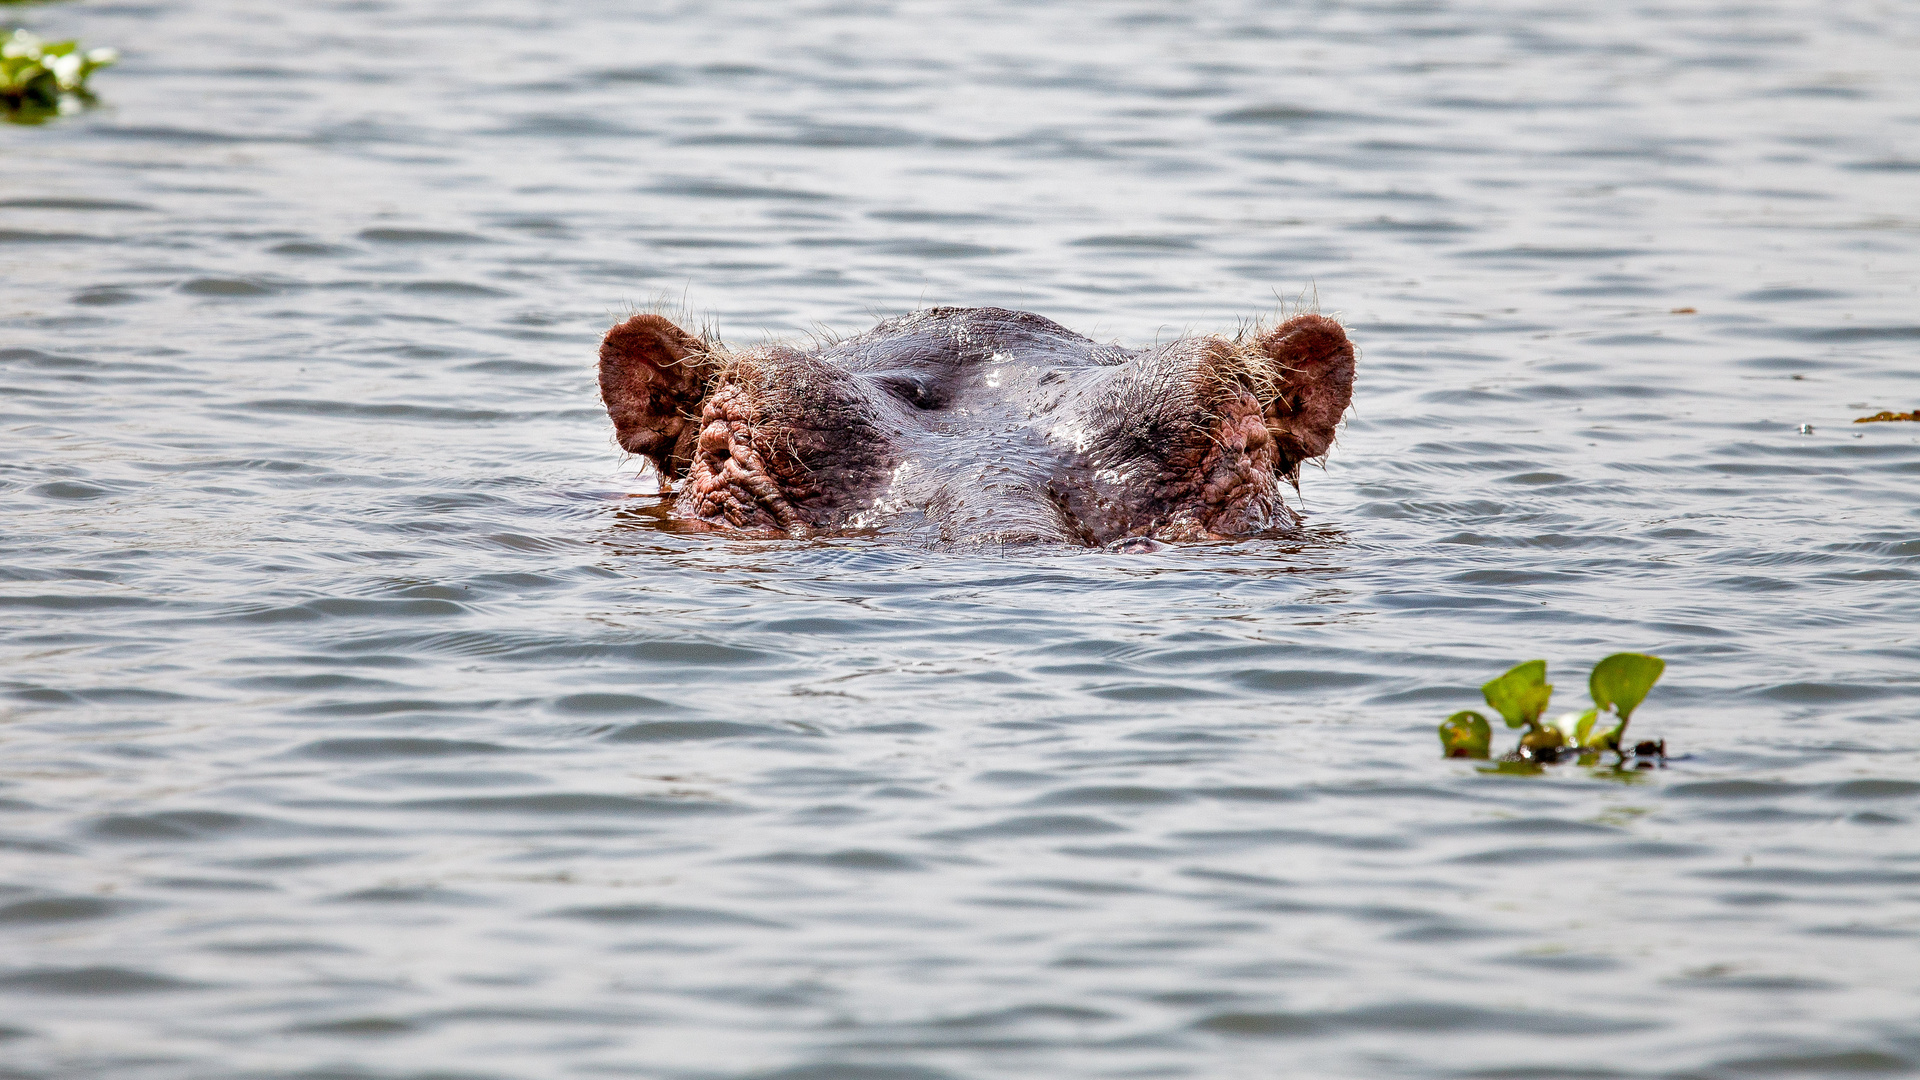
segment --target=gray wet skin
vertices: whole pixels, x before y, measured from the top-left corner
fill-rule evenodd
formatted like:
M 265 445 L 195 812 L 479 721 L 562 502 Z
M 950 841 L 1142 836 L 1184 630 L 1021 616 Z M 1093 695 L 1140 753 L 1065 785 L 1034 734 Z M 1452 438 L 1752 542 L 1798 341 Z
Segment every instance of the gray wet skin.
M 637 315 L 609 331 L 601 347 L 600 384 L 621 447 L 647 458 L 676 487 L 674 516 L 763 535 L 876 532 L 944 544 L 1070 544 L 1137 550 L 1156 542 L 1236 537 L 1299 523 L 1280 495 L 1307 460 L 1324 456 L 1351 398 L 1355 353 L 1340 325 L 1325 316 L 1304 315 L 1235 336 L 1193 336 L 1145 350 L 1099 344 L 1035 314 L 995 308 L 934 308 L 887 320 L 857 337 L 812 345 L 771 344 L 736 352 L 688 333 L 660 315 Z

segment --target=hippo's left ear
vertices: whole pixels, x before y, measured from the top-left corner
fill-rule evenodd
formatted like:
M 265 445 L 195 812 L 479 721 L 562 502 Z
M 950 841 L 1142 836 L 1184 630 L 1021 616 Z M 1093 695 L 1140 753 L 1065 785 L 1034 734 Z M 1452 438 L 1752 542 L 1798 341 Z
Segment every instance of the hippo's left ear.
M 705 343 L 658 314 L 636 315 L 607 332 L 600 350 L 599 378 L 602 396 L 622 448 L 650 459 L 665 479 L 675 479 L 689 464 L 697 435 L 696 415 L 719 363 Z
M 1276 379 L 1273 396 L 1264 409 L 1266 424 L 1280 451 L 1279 474 L 1295 478 L 1303 461 L 1324 456 L 1331 447 L 1337 426 L 1351 402 L 1355 368 L 1355 351 L 1339 323 L 1319 315 L 1299 315 L 1257 338 L 1251 344 L 1273 362 Z

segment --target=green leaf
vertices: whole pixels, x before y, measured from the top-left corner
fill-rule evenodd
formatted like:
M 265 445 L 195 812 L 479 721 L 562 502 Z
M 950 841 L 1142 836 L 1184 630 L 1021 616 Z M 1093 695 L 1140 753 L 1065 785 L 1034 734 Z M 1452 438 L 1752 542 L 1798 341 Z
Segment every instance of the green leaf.
M 1625 721 L 1619 721 L 1602 730 L 1594 731 L 1579 745 L 1590 748 L 1617 750 L 1620 738 L 1624 730 Z
M 1471 710 L 1463 710 L 1452 715 L 1439 725 L 1439 735 L 1447 757 L 1464 757 L 1484 759 L 1490 757 L 1491 729 L 1489 722 L 1481 713 Z
M 1607 657 L 1595 665 L 1589 680 L 1590 692 L 1595 704 L 1602 709 L 1611 708 L 1621 719 L 1623 727 L 1663 672 L 1666 663 L 1657 657 L 1635 653 L 1618 653 Z
M 1579 713 L 1569 712 L 1561 715 L 1550 722 L 1550 727 L 1561 732 L 1565 741 L 1565 745 L 1578 747 L 1584 745 L 1583 741 L 1591 728 L 1598 713 L 1597 709 Z
M 1519 745 L 1521 749 L 1528 751 L 1548 749 L 1556 749 L 1565 745 L 1565 737 L 1557 728 L 1547 727 L 1530 730 L 1521 736 Z
M 1553 687 L 1545 682 L 1546 660 L 1532 660 L 1519 665 L 1481 687 L 1486 701 L 1503 716 L 1509 728 L 1535 725 L 1548 704 Z
M 0 119 L 12 123 L 36 124 L 93 102 L 86 84 L 93 71 L 113 63 L 118 54 L 113 49 L 98 49 L 82 52 L 76 41 L 45 42 L 23 29 L 0 33 Z

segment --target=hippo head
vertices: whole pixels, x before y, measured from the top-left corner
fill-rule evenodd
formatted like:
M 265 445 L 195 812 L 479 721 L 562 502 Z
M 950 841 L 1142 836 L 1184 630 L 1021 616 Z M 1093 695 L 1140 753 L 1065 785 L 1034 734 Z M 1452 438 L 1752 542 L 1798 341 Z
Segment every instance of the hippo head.
M 1333 319 L 1303 314 L 1270 329 L 1234 337 L 1196 336 L 1141 350 L 1098 344 L 1037 315 L 995 308 L 935 308 L 884 321 L 859 337 L 801 345 L 770 344 L 736 352 L 687 333 L 659 314 L 636 315 L 607 333 L 600 354 L 599 383 L 621 447 L 650 460 L 664 481 L 678 481 L 672 514 L 720 527 L 776 534 L 875 531 L 941 544 L 1053 542 L 1097 546 L 1238 536 L 1298 524 L 1280 496 L 1282 481 L 1295 482 L 1302 462 L 1325 455 L 1351 398 L 1355 351 Z

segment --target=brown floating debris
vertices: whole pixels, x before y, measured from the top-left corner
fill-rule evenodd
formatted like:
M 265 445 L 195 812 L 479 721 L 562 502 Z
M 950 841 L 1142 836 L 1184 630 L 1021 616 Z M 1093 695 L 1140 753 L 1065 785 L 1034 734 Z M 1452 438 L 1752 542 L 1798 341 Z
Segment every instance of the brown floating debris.
M 1671 310 L 1670 314 L 1697 314 L 1697 309 L 1693 307 L 1679 307 Z
M 1883 411 L 1874 415 L 1855 419 L 1854 423 L 1882 422 L 1893 421 L 1911 421 L 1920 422 L 1920 408 L 1906 413 L 1898 413 L 1890 411 Z

